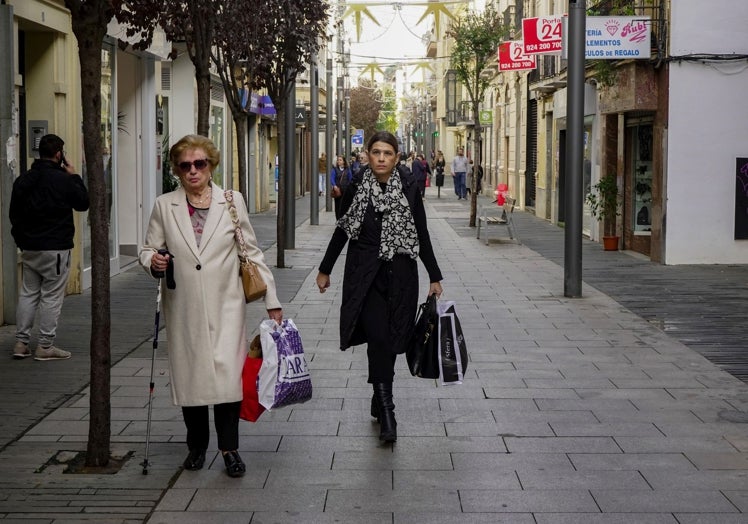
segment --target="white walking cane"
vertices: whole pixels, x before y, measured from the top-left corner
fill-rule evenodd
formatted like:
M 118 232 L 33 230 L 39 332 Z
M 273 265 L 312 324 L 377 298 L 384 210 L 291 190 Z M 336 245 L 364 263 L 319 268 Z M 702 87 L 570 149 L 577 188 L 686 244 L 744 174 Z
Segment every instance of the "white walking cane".
M 156 353 L 158 345 L 158 338 L 160 318 L 161 289 L 163 278 L 158 278 L 158 289 L 156 301 L 156 307 L 154 327 L 154 332 L 152 350 L 152 357 L 149 388 L 149 396 L 147 416 L 146 442 L 145 445 L 145 456 L 142 464 L 143 468 L 142 473 L 147 476 L 150 463 L 148 459 L 149 455 L 149 446 L 151 426 L 152 410 L 152 404 L 155 384 L 154 383 L 154 373 Z

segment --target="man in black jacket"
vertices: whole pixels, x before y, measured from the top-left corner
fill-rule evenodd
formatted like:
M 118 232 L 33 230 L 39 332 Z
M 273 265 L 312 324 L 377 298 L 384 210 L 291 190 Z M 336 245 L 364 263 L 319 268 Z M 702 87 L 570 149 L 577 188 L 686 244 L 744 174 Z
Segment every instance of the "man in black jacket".
M 10 205 L 11 234 L 21 251 L 22 273 L 23 277 L 16 313 L 16 341 L 12 357 L 20 359 L 32 356 L 29 348 L 30 334 L 38 308 L 40 324 L 38 342 L 34 355 L 36 360 L 70 359 L 71 353 L 53 345 L 68 278 L 75 231 L 73 210 L 84 211 L 89 208 L 88 192 L 80 176 L 75 173 L 75 168 L 66 161 L 63 150 L 64 142 L 60 137 L 50 134 L 41 138 L 39 145 L 40 158 L 34 161 L 30 169 L 14 182 Z

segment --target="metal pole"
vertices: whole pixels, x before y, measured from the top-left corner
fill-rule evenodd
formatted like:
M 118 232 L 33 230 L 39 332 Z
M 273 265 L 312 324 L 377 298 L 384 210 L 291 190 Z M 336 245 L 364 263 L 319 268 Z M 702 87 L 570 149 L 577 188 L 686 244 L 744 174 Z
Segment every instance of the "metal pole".
M 329 174 L 332 168 L 332 159 L 334 154 L 333 141 L 333 110 L 334 89 L 332 88 L 333 78 L 332 72 L 333 64 L 332 59 L 328 58 L 326 61 L 326 120 L 325 146 L 327 161 L 325 176 L 325 211 L 328 212 L 332 211 L 332 202 L 330 181 Z
M 569 50 L 568 56 L 567 121 L 566 203 L 564 285 L 564 297 L 582 297 L 582 194 L 584 131 L 584 92 L 585 74 L 584 70 L 585 52 L 586 0 L 569 0 L 569 36 L 568 40 Z
M 344 91 L 345 95 L 345 138 L 344 136 L 345 146 L 346 162 L 350 162 L 351 154 L 351 139 L 350 106 L 350 88 L 346 85 Z
M 335 155 L 344 154 L 343 139 L 344 106 L 343 105 L 343 79 L 341 75 L 337 79 L 337 95 L 336 97 L 337 109 L 336 150 Z M 333 165 L 336 165 L 333 158 Z
M 8 156 L 14 146 L 11 139 L 17 134 L 13 121 L 14 59 L 15 55 L 14 22 L 13 5 L 0 5 L 0 49 L 5 49 L 0 54 L 0 145 L 0 174 L 1 184 L 0 193 L 2 197 L 0 208 L 4 218 L 1 222 L 3 243 L 2 248 L 2 316 L 5 323 L 15 323 L 18 273 L 17 262 L 17 248 L 11 240 L 9 215 L 10 197 L 18 163 L 18 160 L 10 162 Z M 19 155 L 25 155 L 26 151 L 21 151 Z
M 296 174 L 296 136 L 295 113 L 296 102 L 295 98 L 296 92 L 295 85 L 292 85 L 286 100 L 286 127 L 285 131 L 286 139 L 285 150 L 286 148 L 285 184 L 285 249 L 295 249 L 295 193 L 296 188 L 295 184 Z
M 317 166 L 319 158 L 319 85 L 317 61 L 317 56 L 316 52 L 312 52 L 310 58 L 310 103 L 311 107 L 310 128 L 311 137 L 310 166 L 310 221 L 311 225 L 319 225 L 319 183 L 318 179 L 319 175 Z

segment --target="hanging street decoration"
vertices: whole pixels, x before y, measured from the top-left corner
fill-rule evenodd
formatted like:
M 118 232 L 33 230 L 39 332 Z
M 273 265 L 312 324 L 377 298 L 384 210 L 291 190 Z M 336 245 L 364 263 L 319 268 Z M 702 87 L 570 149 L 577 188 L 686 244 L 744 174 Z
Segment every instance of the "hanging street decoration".
M 445 16 L 450 19 L 455 19 L 454 15 L 447 6 L 454 4 L 465 5 L 465 0 L 459 0 L 457 1 L 423 2 L 416 2 L 410 3 L 396 2 L 349 3 L 347 8 L 343 16 L 343 20 L 353 14 L 356 27 L 357 42 L 360 42 L 362 15 L 366 16 L 378 26 L 380 25 L 371 13 L 368 8 L 376 6 L 390 6 L 399 11 L 402 7 L 426 7 L 425 11 L 416 24 L 419 24 L 430 14 L 434 15 L 436 35 L 440 34 L 440 14 Z
M 343 16 L 343 20 L 353 13 L 356 27 L 357 41 L 360 42 L 361 30 L 361 23 L 362 15 L 365 15 L 378 26 L 380 25 L 368 9 L 371 4 L 349 4 L 349 5 Z
M 376 61 L 371 63 L 367 64 L 365 68 L 361 72 L 359 77 L 365 76 L 363 75 L 370 71 L 372 84 L 374 84 L 375 80 L 374 77 L 375 73 L 379 73 L 384 77 L 384 72 Z

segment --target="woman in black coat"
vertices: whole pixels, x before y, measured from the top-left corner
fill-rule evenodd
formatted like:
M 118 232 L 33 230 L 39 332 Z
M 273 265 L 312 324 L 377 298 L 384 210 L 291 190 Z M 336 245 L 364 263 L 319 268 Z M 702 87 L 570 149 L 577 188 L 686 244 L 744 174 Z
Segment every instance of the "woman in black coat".
M 350 238 L 343 278 L 343 299 L 340 318 L 341 350 L 367 342 L 368 382 L 374 384 L 371 413 L 380 423 L 380 440 L 393 443 L 397 438 L 392 389 L 396 355 L 404 352 L 412 334 L 418 302 L 418 271 L 416 258 L 420 258 L 428 271 L 430 282 L 428 294 L 442 295 L 441 273 L 435 258 L 428 231 L 423 203 L 419 189 L 410 171 L 396 168 L 398 145 L 395 135 L 382 131 L 373 135 L 367 145 L 369 167 L 355 176 L 342 198 L 341 209 L 343 214 L 330 241 L 316 280 L 322 294 L 330 285 L 330 273 L 345 244 Z

